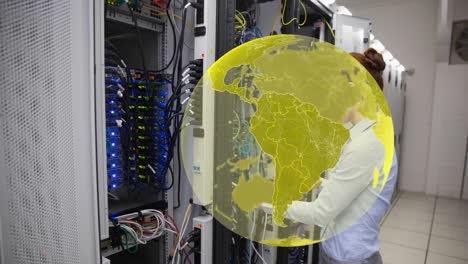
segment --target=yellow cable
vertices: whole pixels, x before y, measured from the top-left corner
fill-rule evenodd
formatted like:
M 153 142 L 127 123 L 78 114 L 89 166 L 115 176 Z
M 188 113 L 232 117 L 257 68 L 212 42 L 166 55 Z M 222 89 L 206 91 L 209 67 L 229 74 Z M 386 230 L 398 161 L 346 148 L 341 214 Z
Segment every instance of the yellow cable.
M 292 18 L 291 20 L 286 23 L 284 22 L 284 18 L 287 2 L 287 0 L 284 0 L 284 3 L 282 13 L 281 20 L 282 24 L 286 26 L 287 25 L 291 24 L 292 22 L 296 20 L 296 18 Z
M 237 10 L 235 10 L 235 11 L 240 18 L 242 19 L 244 27 L 248 26 L 247 25 L 247 22 L 243 14 Z
M 300 0 L 300 3 L 304 11 L 304 17 L 305 15 L 304 20 L 303 22 L 298 25 L 301 26 L 305 25 L 305 24 L 307 21 L 307 10 L 302 0 Z
M 284 18 L 287 2 L 287 0 L 284 0 L 284 3 L 282 12 L 282 16 L 281 18 L 282 24 L 286 26 L 290 24 L 294 21 L 298 19 L 296 18 L 291 18 L 288 22 L 284 22 Z M 304 26 L 307 20 L 307 10 L 302 0 L 299 0 L 300 3 L 304 11 L 305 17 L 304 21 L 303 22 L 298 25 L 300 26 Z
M 184 235 L 179 232 L 183 232 L 183 228 L 187 223 L 190 218 L 192 209 L 192 203 L 190 203 L 187 208 L 186 215 L 185 213 L 184 219 L 178 234 L 176 236 L 176 240 L 175 238 L 173 246 L 170 253 L 171 258 L 172 257 L 174 257 L 176 249 L 177 249 L 177 245 L 179 241 L 180 236 L 182 236 Z
M 334 39 L 335 39 L 335 35 L 333 30 L 331 26 L 325 18 L 323 18 L 323 20 L 329 29 Z
M 246 22 L 244 15 L 243 17 L 242 13 L 237 10 L 235 10 L 237 14 L 235 15 L 235 19 L 238 21 L 241 26 L 242 26 L 243 30 L 246 30 L 247 24 L 247 20 Z
M 245 28 L 245 25 L 242 20 L 238 15 L 235 15 L 235 19 L 238 21 L 242 28 Z

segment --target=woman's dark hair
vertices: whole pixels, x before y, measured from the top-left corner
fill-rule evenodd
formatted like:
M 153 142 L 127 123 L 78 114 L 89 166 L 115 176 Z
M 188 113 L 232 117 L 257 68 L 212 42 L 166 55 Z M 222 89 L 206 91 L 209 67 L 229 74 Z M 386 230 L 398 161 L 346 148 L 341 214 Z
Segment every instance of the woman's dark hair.
M 352 56 L 363 65 L 374 78 L 379 85 L 383 91 L 384 83 L 382 73 L 386 66 L 386 64 L 383 59 L 383 56 L 373 48 L 369 48 L 362 54 L 353 52 L 349 54 Z

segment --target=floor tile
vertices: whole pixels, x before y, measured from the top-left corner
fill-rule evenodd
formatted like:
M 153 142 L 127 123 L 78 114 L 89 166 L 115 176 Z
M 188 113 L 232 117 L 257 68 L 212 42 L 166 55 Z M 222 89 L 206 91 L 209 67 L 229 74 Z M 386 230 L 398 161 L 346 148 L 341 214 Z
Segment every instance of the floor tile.
M 403 205 L 410 208 L 434 208 L 435 200 L 433 201 L 422 201 L 404 198 L 400 198 L 397 202 L 397 204 Z
M 450 225 L 434 223 L 432 229 L 432 235 L 445 238 L 463 241 L 468 242 L 468 228 L 464 228 L 451 226 Z
M 396 228 L 386 227 L 382 227 L 380 231 L 380 240 L 386 242 L 390 242 L 392 243 L 419 249 L 426 250 L 428 245 L 429 235 L 427 234 L 413 232 Z
M 446 198 L 437 198 L 419 193 L 403 192 L 384 221 L 380 232 L 381 250 L 384 264 L 464 264 L 468 264 L 468 201 Z M 432 231 L 431 240 L 428 248 L 428 238 Z M 429 250 L 426 263 L 424 263 L 427 250 Z
M 468 218 L 468 208 L 463 208 L 455 206 L 449 207 L 445 207 L 437 205 L 436 208 L 435 213 L 438 214 L 444 214 L 451 215 L 457 217 L 463 217 Z
M 468 208 L 468 200 L 463 200 L 450 198 L 438 197 L 437 202 L 439 205 L 444 206 L 458 206 Z
M 426 264 L 468 264 L 468 260 L 464 260 L 446 256 L 440 255 L 435 253 L 429 252 L 428 255 Z
M 390 264 L 424 264 L 426 251 L 424 250 L 414 249 L 399 245 L 391 243 L 385 242 L 381 242 L 381 252 L 384 264 L 392 263 Z
M 439 214 L 447 214 L 461 217 L 465 217 L 468 218 L 468 202 L 454 199 L 440 198 L 438 198 L 436 208 L 436 213 Z
M 440 214 L 436 213 L 434 217 L 434 223 L 441 224 L 449 225 L 451 226 L 464 228 L 468 228 L 468 219 L 463 217 L 460 217 L 448 214 Z
M 429 234 L 430 232 L 431 221 L 423 221 L 411 219 L 410 217 L 399 215 L 395 215 L 391 213 L 390 214 L 385 220 L 383 224 L 383 227 L 388 227 L 399 228 L 405 230 L 422 233 Z
M 436 236 L 432 236 L 430 242 L 429 251 L 443 255 L 468 260 L 468 242 L 464 242 L 453 240 L 442 238 Z
M 414 210 L 409 208 L 401 207 L 394 207 L 390 213 L 392 215 L 398 215 L 412 219 L 416 220 L 423 221 L 431 222 L 433 217 L 433 212 L 428 210 L 424 211 L 425 210 Z
M 432 202 L 435 201 L 435 196 L 427 195 L 426 195 L 423 193 L 404 192 L 403 192 L 400 197 L 400 198 L 412 200 L 419 201 L 428 201 Z
M 434 210 L 434 203 L 430 202 L 422 202 L 414 201 L 403 199 L 400 198 L 395 205 L 394 208 L 421 212 L 428 213 L 432 214 Z

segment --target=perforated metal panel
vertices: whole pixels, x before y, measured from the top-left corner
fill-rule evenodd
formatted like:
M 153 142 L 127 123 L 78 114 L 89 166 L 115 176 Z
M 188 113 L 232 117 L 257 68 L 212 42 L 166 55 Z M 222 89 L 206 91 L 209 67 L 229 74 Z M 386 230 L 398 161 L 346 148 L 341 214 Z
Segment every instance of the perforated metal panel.
M 70 1 L 62 0 L 50 0 L 48 1 L 0 1 L 0 160 L 0 220 L 2 227 L 3 248 L 2 257 L 5 263 L 80 263 L 79 241 L 79 233 L 77 227 L 77 214 L 76 171 L 74 151 L 74 122 L 72 112 L 71 26 Z

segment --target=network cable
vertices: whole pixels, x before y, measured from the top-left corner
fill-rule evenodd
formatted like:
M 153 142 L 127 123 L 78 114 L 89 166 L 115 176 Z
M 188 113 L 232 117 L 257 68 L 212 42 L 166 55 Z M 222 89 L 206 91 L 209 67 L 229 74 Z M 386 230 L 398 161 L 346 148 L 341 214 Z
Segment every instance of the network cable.
M 284 18 L 288 0 L 284 0 L 281 19 L 282 24 L 286 26 L 291 24 L 293 22 L 298 20 L 296 17 L 292 18 L 287 22 L 284 21 Z M 299 26 L 303 26 L 306 24 L 307 20 L 307 10 L 302 0 L 298 0 L 300 4 L 303 9 L 304 13 L 304 21 L 298 23 Z
M 145 245 L 149 241 L 161 237 L 167 233 L 171 233 L 175 235 L 179 235 L 179 230 L 172 217 L 158 210 L 151 209 L 148 209 L 137 212 L 118 216 L 110 219 L 110 225 L 121 230 L 125 237 L 125 249 L 131 253 L 137 252 L 139 245 Z
M 158 87 L 165 84 L 158 83 L 154 74 L 149 74 L 151 81 L 146 80 L 140 73 L 130 73 L 124 61 L 120 57 L 118 50 L 109 42 L 107 46 L 113 50 L 106 50 L 106 72 L 106 86 L 111 87 L 122 87 L 112 92 L 113 95 L 120 93 L 120 97 L 110 101 L 110 105 L 115 105 L 118 100 L 122 102 L 120 108 L 109 111 L 113 115 L 118 112 L 122 112 L 122 116 L 118 120 L 110 119 L 107 126 L 114 126 L 113 122 L 119 122 L 120 131 L 114 130 L 114 134 L 119 133 L 121 139 L 118 148 L 124 157 L 129 157 L 119 161 L 122 165 L 117 166 L 117 163 L 112 163 L 111 167 L 119 168 L 120 172 L 114 171 L 109 173 L 110 179 L 114 178 L 125 171 L 127 178 L 126 186 L 128 191 L 132 183 L 134 186 L 134 190 L 141 189 L 143 185 L 151 185 L 162 186 L 163 183 L 157 179 L 165 179 L 167 174 L 159 164 L 165 164 L 168 151 L 163 141 L 166 137 L 165 133 L 166 122 L 165 115 L 165 98 L 168 92 Z M 110 188 L 117 188 L 120 186 L 116 183 L 111 183 Z M 163 116 L 153 115 L 153 111 L 160 112 Z M 135 144 L 134 142 L 137 137 L 140 138 L 140 144 Z M 149 171 L 152 172 L 154 180 L 149 177 Z M 151 143 L 156 149 L 150 150 Z M 111 146 L 117 146 L 115 142 Z M 143 150 L 144 153 L 137 154 Z M 113 157 L 118 155 L 111 154 Z M 163 103 L 163 105 L 157 105 Z

